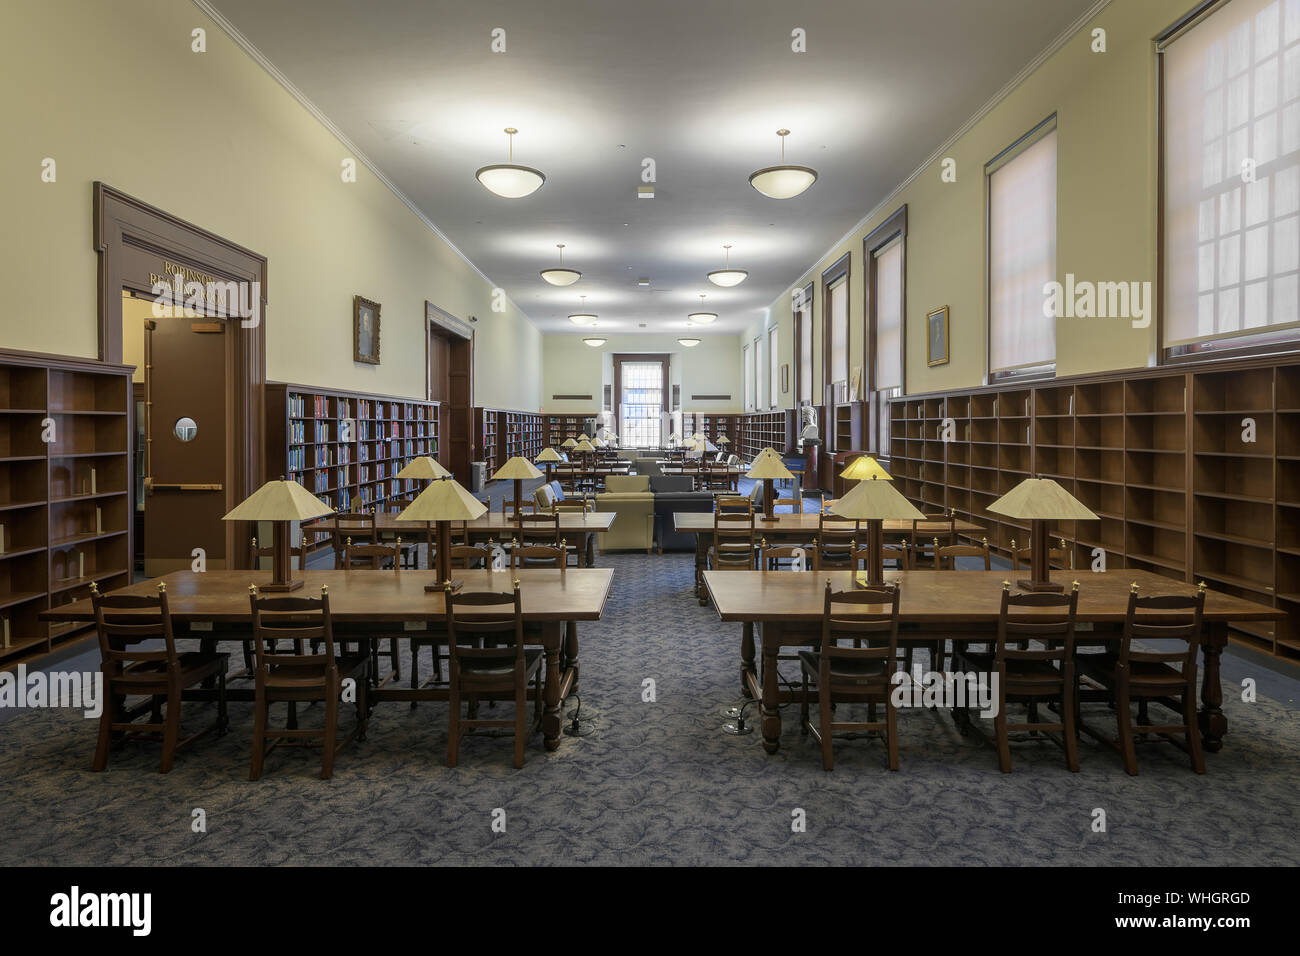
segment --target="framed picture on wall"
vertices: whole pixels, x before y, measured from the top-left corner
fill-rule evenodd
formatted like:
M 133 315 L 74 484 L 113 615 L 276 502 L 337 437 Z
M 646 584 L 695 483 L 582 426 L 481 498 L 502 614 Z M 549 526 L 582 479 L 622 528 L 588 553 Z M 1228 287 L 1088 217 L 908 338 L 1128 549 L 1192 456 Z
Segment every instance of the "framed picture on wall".
M 360 296 L 354 296 L 354 362 L 380 365 L 380 304 Z
M 853 401 L 859 400 L 860 395 L 860 387 L 862 375 L 862 370 L 861 366 L 855 366 L 852 371 L 850 382 L 848 400 Z
M 789 391 L 789 364 L 782 364 L 780 371 L 780 389 L 782 394 L 787 394 Z
M 943 365 L 949 363 L 949 333 L 948 329 L 949 309 L 946 305 L 927 313 L 926 317 L 927 325 L 927 366 Z

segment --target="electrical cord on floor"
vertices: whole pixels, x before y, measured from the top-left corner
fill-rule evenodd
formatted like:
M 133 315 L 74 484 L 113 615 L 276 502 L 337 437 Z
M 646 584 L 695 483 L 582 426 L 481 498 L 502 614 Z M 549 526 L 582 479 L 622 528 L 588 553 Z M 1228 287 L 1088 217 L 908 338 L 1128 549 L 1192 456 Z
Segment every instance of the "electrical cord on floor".
M 577 699 L 577 706 L 571 713 L 569 722 L 562 730 L 564 735 L 574 737 L 585 737 L 594 732 L 594 726 L 589 717 L 585 724 L 580 720 L 580 716 L 582 707 L 581 696 L 575 693 L 570 696 Z

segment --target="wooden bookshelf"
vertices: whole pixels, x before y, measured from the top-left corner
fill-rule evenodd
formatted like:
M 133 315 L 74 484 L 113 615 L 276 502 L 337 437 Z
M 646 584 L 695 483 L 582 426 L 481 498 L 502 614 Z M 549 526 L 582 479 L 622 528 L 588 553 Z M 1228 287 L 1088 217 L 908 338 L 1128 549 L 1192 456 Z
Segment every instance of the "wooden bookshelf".
M 597 417 L 596 411 L 591 413 L 554 415 L 545 415 L 546 431 L 545 445 L 558 450 L 567 439 L 571 438 L 576 441 L 584 431 L 586 424 Z
M 395 476 L 413 458 L 423 456 L 440 457 L 438 403 L 364 393 L 321 389 L 282 383 L 267 383 L 266 394 L 268 479 L 284 476 L 297 481 L 339 511 L 382 509 L 389 499 L 418 488 L 420 482 Z M 327 533 L 304 534 L 303 545 L 313 550 L 329 544 Z
M 889 466 L 899 490 L 925 511 L 947 510 L 987 528 L 990 545 L 1005 556 L 1013 543 L 1027 541 L 1028 524 L 990 513 L 987 506 L 1028 475 L 1054 478 L 1099 516 L 1099 521 L 1061 523 L 1055 532 L 1066 541 L 1070 567 L 1086 571 L 1104 551 L 1107 568 L 1138 568 L 1187 582 L 1204 580 L 1216 589 L 1290 611 L 1286 622 L 1235 627 L 1234 638 L 1300 663 L 1300 358 L 1237 361 L 1056 380 L 1027 386 L 975 389 L 943 395 L 917 395 L 891 400 Z
M 743 461 L 749 462 L 766 447 L 771 447 L 783 454 L 792 451 L 796 436 L 796 413 L 793 409 L 733 416 L 736 423 L 735 434 L 728 434 L 732 441 L 738 443 L 737 453 Z
M 88 627 L 70 623 L 50 624 L 37 619 L 41 611 L 88 597 L 92 581 L 106 591 L 130 584 L 133 528 L 130 447 L 133 411 L 130 367 L 4 351 L 0 356 L 0 667 L 10 667 L 83 637 Z
M 476 435 L 479 443 L 477 460 L 486 462 L 488 478 L 510 458 L 520 456 L 532 461 L 546 445 L 546 436 L 551 430 L 541 414 L 476 406 L 474 410 Z M 581 425 L 571 436 L 577 439 Z

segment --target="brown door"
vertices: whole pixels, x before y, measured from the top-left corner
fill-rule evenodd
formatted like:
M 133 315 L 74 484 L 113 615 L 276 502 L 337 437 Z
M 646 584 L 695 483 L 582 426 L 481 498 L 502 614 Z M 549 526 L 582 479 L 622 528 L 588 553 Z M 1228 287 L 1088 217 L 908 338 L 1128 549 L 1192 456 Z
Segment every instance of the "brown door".
M 146 324 L 145 369 L 146 417 L 146 473 L 144 535 L 145 575 L 154 576 L 191 567 L 200 547 L 208 569 L 225 568 L 225 529 L 222 519 L 227 510 L 224 485 L 226 470 L 226 375 L 225 323 L 219 320 L 160 318 Z
M 473 337 L 465 338 L 431 327 L 429 348 L 430 368 L 430 399 L 440 402 L 440 445 L 438 458 L 462 484 L 469 485 L 470 462 L 474 459 L 475 450 L 472 445 L 473 425 Z

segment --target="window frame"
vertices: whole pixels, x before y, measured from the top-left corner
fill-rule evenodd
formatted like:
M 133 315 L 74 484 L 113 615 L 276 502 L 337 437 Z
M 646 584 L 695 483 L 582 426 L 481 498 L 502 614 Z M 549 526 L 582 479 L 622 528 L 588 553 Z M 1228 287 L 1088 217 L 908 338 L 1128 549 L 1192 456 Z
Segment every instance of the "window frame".
M 670 387 L 670 355 L 662 353 L 649 354 L 637 353 L 616 353 L 611 356 L 614 368 L 613 411 L 615 424 L 622 440 L 622 420 L 621 416 L 622 394 L 622 367 L 624 363 L 647 364 L 661 364 L 661 389 L 660 444 L 663 440 L 663 423 L 662 412 L 668 411 Z M 627 447 L 638 447 L 629 443 Z
M 906 266 L 907 220 L 907 204 L 904 203 L 863 239 L 863 257 L 867 270 L 867 278 L 864 284 L 864 316 L 866 323 L 863 354 L 863 367 L 867 378 L 868 422 L 867 447 L 886 457 L 889 451 L 883 445 L 887 438 L 882 432 L 880 416 L 888 407 L 888 398 L 906 394 L 907 315 L 906 308 L 907 271 Z M 878 272 L 876 252 L 896 240 L 899 240 L 902 277 L 900 289 L 900 325 L 899 346 L 900 382 L 897 387 L 884 390 L 894 394 L 887 396 L 877 394 L 876 373 L 877 331 L 877 294 Z
M 794 330 L 793 351 L 795 367 L 793 405 L 797 408 L 804 404 L 804 361 L 807 360 L 807 404 L 812 405 L 816 404 L 814 349 L 815 336 L 814 309 L 814 282 L 810 281 L 801 290 L 797 290 L 792 298 L 792 309 Z M 805 357 L 803 341 L 805 329 L 808 334 L 808 349 Z M 795 308 L 795 303 L 799 301 L 802 295 L 803 309 Z
M 778 324 L 773 324 L 767 331 L 769 398 L 768 409 L 774 409 L 778 407 L 780 395 L 780 387 L 778 353 Z
M 835 405 L 834 386 L 838 379 L 832 378 L 831 359 L 831 307 L 832 297 L 828 289 L 842 279 L 846 285 L 845 300 L 845 374 L 843 380 L 847 385 L 851 369 L 851 359 L 849 354 L 851 347 L 851 249 L 821 273 L 823 352 L 822 374 L 823 392 L 823 403 L 828 406 Z
M 751 362 L 750 345 L 747 343 L 742 345 L 742 363 L 744 370 L 744 406 L 746 411 L 754 410 L 753 397 L 754 390 L 752 381 L 753 369 Z

